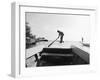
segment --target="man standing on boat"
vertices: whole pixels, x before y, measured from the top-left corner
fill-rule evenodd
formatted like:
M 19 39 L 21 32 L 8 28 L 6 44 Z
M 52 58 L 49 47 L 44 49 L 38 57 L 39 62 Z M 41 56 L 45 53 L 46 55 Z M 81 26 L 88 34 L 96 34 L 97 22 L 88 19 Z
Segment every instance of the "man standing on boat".
M 63 40 L 64 33 L 62 31 L 58 30 L 57 29 L 58 35 L 59 33 L 58 38 L 60 38 L 60 43 L 61 43 L 65 42 Z

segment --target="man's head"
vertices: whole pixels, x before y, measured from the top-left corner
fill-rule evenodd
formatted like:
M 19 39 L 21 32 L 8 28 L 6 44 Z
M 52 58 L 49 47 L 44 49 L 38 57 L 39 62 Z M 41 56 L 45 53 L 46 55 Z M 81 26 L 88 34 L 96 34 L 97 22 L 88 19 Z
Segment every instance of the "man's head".
M 57 30 L 58 33 L 61 31 Z

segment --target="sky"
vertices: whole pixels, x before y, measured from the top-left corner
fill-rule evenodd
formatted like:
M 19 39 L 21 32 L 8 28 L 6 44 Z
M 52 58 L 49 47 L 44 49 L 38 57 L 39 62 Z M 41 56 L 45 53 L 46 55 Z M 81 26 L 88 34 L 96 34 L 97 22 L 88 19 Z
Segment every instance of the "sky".
M 27 13 L 26 14 L 26 22 L 28 22 L 31 29 L 31 32 L 32 34 L 37 36 L 38 37 L 44 37 L 49 40 L 55 40 L 58 36 L 57 30 L 61 30 L 64 34 L 64 41 L 81 41 L 82 36 L 84 39 L 84 41 L 89 42 L 90 38 L 90 18 L 89 16 L 77 15 L 67 14 L 69 15 L 65 14 L 67 15 L 58 14 L 54 14 L 42 13 L 33 13 L 29 12 Z

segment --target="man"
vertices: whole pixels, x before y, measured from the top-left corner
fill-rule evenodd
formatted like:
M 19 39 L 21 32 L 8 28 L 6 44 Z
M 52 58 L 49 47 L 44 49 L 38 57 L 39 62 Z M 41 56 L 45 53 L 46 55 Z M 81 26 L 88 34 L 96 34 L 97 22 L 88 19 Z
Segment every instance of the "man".
M 59 33 L 58 38 L 60 37 L 60 43 L 64 42 L 63 39 L 64 33 L 61 31 L 57 30 L 58 33 L 58 35 Z
M 82 36 L 82 42 L 83 44 L 83 40 L 84 40 Z

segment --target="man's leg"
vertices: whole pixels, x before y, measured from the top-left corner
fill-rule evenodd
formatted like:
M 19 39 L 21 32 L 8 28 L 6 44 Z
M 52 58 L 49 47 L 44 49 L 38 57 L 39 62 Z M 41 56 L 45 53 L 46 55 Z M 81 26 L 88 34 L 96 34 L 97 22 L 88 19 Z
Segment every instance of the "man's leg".
M 60 41 L 61 44 L 63 41 L 63 36 L 61 36 Z
M 60 38 L 60 43 L 62 43 L 62 35 Z

